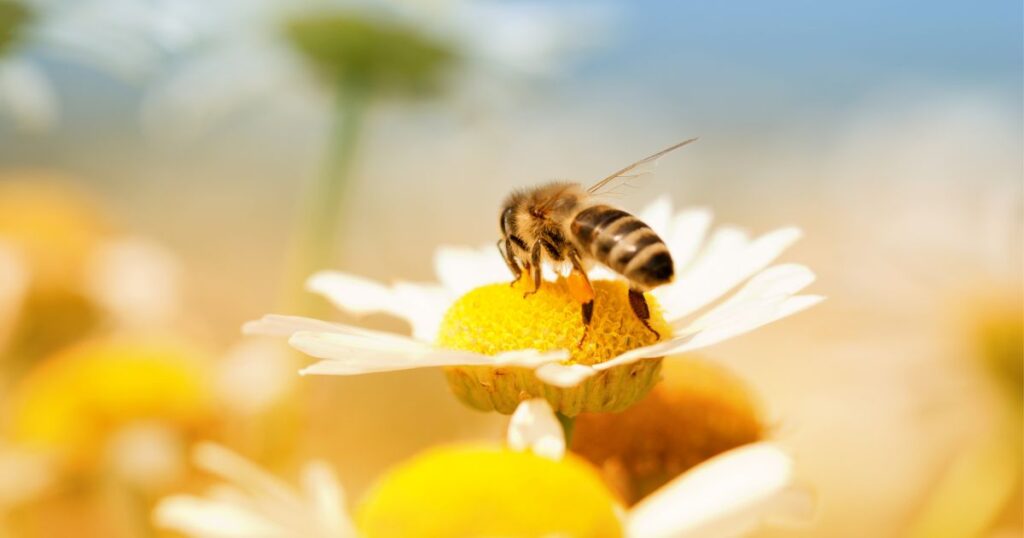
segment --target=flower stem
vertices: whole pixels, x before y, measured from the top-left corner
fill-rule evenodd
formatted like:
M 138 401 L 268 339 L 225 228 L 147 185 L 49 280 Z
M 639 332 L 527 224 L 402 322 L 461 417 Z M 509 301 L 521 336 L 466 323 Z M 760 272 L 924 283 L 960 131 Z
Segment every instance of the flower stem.
M 369 91 L 356 85 L 350 84 L 337 87 L 331 131 L 327 148 L 327 156 L 323 171 L 310 186 L 299 222 L 296 259 L 289 280 L 289 302 L 311 315 L 316 308 L 303 288 L 304 281 L 315 271 L 327 268 L 335 264 L 340 230 L 339 222 L 345 208 L 345 198 L 370 98 Z
M 574 428 L 576 418 L 566 416 L 559 412 L 556 412 L 556 416 L 563 430 L 566 446 L 570 445 Z

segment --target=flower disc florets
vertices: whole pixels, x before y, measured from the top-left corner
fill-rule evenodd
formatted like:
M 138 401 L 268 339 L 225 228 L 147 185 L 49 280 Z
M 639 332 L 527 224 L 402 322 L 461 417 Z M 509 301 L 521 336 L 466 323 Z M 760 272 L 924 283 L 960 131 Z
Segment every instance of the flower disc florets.
M 624 412 L 614 414 L 590 413 L 579 416 L 575 423 L 570 449 L 600 469 L 606 481 L 629 506 L 634 504 L 683 473 L 721 453 L 763 439 L 766 428 L 759 402 L 746 383 L 723 367 L 691 357 L 670 357 L 663 369 L 663 381 L 642 400 Z
M 358 513 L 358 526 L 363 535 L 372 538 L 420 536 L 562 536 L 615 538 L 622 535 L 622 527 L 615 510 L 615 500 L 591 467 L 581 460 L 571 456 L 557 462 L 531 453 L 484 447 L 467 446 L 436 449 L 419 456 L 392 471 L 371 491 Z
M 469 292 L 456 301 L 446 313 L 438 335 L 438 346 L 492 355 L 505 351 L 532 349 L 540 351 L 567 350 L 571 353 L 570 364 L 594 365 L 614 358 L 626 351 L 655 343 L 659 339 L 644 327 L 630 308 L 626 283 L 614 281 L 597 281 L 593 283 L 595 298 L 594 315 L 587 335 L 580 346 L 584 331 L 579 302 L 572 296 L 564 278 L 553 282 L 544 282 L 536 293 L 523 297 L 532 284 L 522 281 L 511 285 L 504 283 L 483 286 Z M 546 398 L 555 410 L 569 417 L 585 411 L 603 412 L 623 410 L 644 396 L 657 382 L 661 359 L 636 362 L 604 370 L 574 387 L 564 388 L 542 383 L 531 370 L 516 367 L 463 366 L 445 368 L 450 388 L 464 403 L 481 410 L 511 414 L 521 401 L 536 397 Z M 651 307 L 650 325 L 664 338 L 671 335 L 671 330 L 651 298 L 647 297 Z

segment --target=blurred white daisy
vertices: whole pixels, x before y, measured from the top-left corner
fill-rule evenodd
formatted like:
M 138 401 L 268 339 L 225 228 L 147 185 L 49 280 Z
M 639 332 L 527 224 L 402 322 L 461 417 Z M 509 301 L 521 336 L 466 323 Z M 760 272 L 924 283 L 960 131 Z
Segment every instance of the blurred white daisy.
M 307 463 L 302 469 L 302 490 L 298 491 L 255 464 L 219 445 L 204 442 L 194 449 L 194 462 L 201 469 L 225 481 L 211 489 L 206 497 L 178 495 L 165 498 L 155 507 L 154 520 L 156 526 L 173 529 L 187 535 L 208 538 L 236 538 L 259 536 L 325 538 L 344 538 L 356 535 L 345 509 L 344 493 L 331 468 L 325 462 L 315 461 Z
M 7 509 L 34 498 L 43 492 L 55 482 L 55 475 L 51 461 L 44 455 L 12 446 L 0 445 L 0 476 L 4 476 L 0 483 L 0 516 Z
M 47 60 L 66 61 L 94 68 L 128 81 L 136 81 L 149 74 L 164 60 L 192 43 L 201 25 L 200 7 L 202 3 L 189 0 L 153 0 L 145 2 L 125 0 L 1 0 L 0 5 L 0 114 L 9 116 L 22 128 L 39 131 L 52 127 L 59 114 L 58 93 L 43 64 Z
M 180 262 L 166 247 L 149 238 L 120 234 L 110 226 L 103 210 L 65 178 L 42 172 L 16 171 L 0 178 L 0 339 L 0 349 L 26 360 L 42 356 L 76 340 L 101 324 L 121 330 L 162 329 L 181 321 L 182 273 Z
M 235 344 L 229 349 L 218 363 L 214 382 L 220 405 L 233 413 L 247 417 L 252 417 L 268 409 L 287 395 L 296 380 L 293 374 L 295 365 L 294 353 L 280 341 L 265 339 L 246 339 Z
M 355 523 L 348 515 L 343 492 L 329 466 L 317 461 L 304 466 L 302 490 L 296 490 L 254 464 L 218 445 L 202 444 L 194 451 L 197 466 L 228 482 L 216 485 L 206 496 L 176 495 L 163 499 L 153 512 L 156 524 L 191 536 L 216 537 L 270 536 L 307 537 L 478 535 L 620 535 L 636 538 L 672 537 L 737 536 L 758 528 L 763 521 L 806 520 L 813 512 L 813 498 L 793 482 L 793 463 L 789 455 L 771 443 L 756 443 L 722 454 L 690 470 L 628 511 L 620 507 L 589 465 L 565 453 L 561 429 L 550 407 L 542 400 L 523 401 L 510 423 L 508 442 L 513 451 L 486 447 L 448 447 L 422 453 L 385 475 L 361 503 Z
M 607 9 L 602 5 L 565 4 L 556 6 L 533 1 L 454 0 L 438 2 L 339 0 L 316 1 L 252 0 L 217 0 L 204 3 L 207 24 L 202 46 L 194 48 L 161 83 L 155 85 L 144 103 L 143 124 L 152 135 L 186 138 L 202 134 L 246 112 L 264 112 L 277 106 L 284 110 L 313 103 L 322 117 L 322 108 L 339 99 L 333 94 L 355 80 L 372 94 L 418 93 L 442 71 L 445 93 L 456 98 L 487 99 L 497 93 L 506 94 L 523 81 L 551 74 L 564 58 L 592 43 Z M 385 77 L 371 76 L 369 85 L 358 80 L 367 68 L 388 73 Z M 339 70 L 344 72 L 343 82 L 332 78 Z
M 706 209 L 691 209 L 673 215 L 669 200 L 662 198 L 639 214 L 667 243 L 677 268 L 676 282 L 656 289 L 651 295 L 656 302 L 651 322 L 665 336 L 656 342 L 635 318 L 625 300 L 625 287 L 606 269 L 597 268 L 590 273 L 599 297 L 590 334 L 582 347 L 576 347 L 582 327 L 577 304 L 565 290 L 563 281 L 547 282 L 538 293 L 524 301 L 521 290 L 508 286 L 509 272 L 496 249 L 440 248 L 434 261 L 440 284 L 395 283 L 391 287 L 340 272 L 322 272 L 309 279 L 307 288 L 326 297 L 339 308 L 354 314 L 382 312 L 405 318 L 413 328 L 410 337 L 305 318 L 271 315 L 246 325 L 245 332 L 284 335 L 294 348 L 322 360 L 302 370 L 303 374 L 352 375 L 427 367 L 447 367 L 450 385 L 460 398 L 473 407 L 511 413 L 525 394 L 544 396 L 562 413 L 571 417 L 579 412 L 622 409 L 643 396 L 656 380 L 661 358 L 711 345 L 803 310 L 823 299 L 817 295 L 796 295 L 816 278 L 808 268 L 797 264 L 769 265 L 802 234 L 796 228 L 783 228 L 753 239 L 743 230 L 724 226 L 705 239 L 712 217 Z M 537 377 L 519 375 L 509 366 L 533 369 Z
M 91 256 L 85 271 L 85 287 L 89 297 L 108 312 L 121 328 L 160 328 L 176 320 L 181 310 L 182 281 L 182 269 L 179 261 L 169 250 L 153 241 L 142 237 L 119 237 L 102 242 Z

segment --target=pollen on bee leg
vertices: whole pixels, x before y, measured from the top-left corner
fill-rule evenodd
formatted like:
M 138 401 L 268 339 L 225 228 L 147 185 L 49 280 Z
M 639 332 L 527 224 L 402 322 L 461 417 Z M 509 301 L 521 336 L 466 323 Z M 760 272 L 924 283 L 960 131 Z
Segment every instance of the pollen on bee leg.
M 570 294 L 581 304 L 587 303 L 593 301 L 595 294 L 589 280 L 584 273 L 574 270 L 568 275 L 567 283 Z

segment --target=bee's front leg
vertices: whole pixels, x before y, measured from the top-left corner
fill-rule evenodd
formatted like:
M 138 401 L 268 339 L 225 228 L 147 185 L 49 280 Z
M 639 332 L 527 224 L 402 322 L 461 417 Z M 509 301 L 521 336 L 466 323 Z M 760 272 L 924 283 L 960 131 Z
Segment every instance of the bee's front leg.
M 529 264 L 527 264 L 527 269 L 530 273 L 533 283 L 533 289 L 524 293 L 524 299 L 531 295 L 536 293 L 540 288 L 542 280 L 542 269 L 541 264 L 542 246 L 539 240 L 533 247 L 531 251 L 531 258 Z
M 508 238 L 498 241 L 496 245 L 498 250 L 514 277 L 509 286 L 514 286 L 520 279 L 522 274 L 522 270 L 517 262 L 511 254 L 511 242 Z

